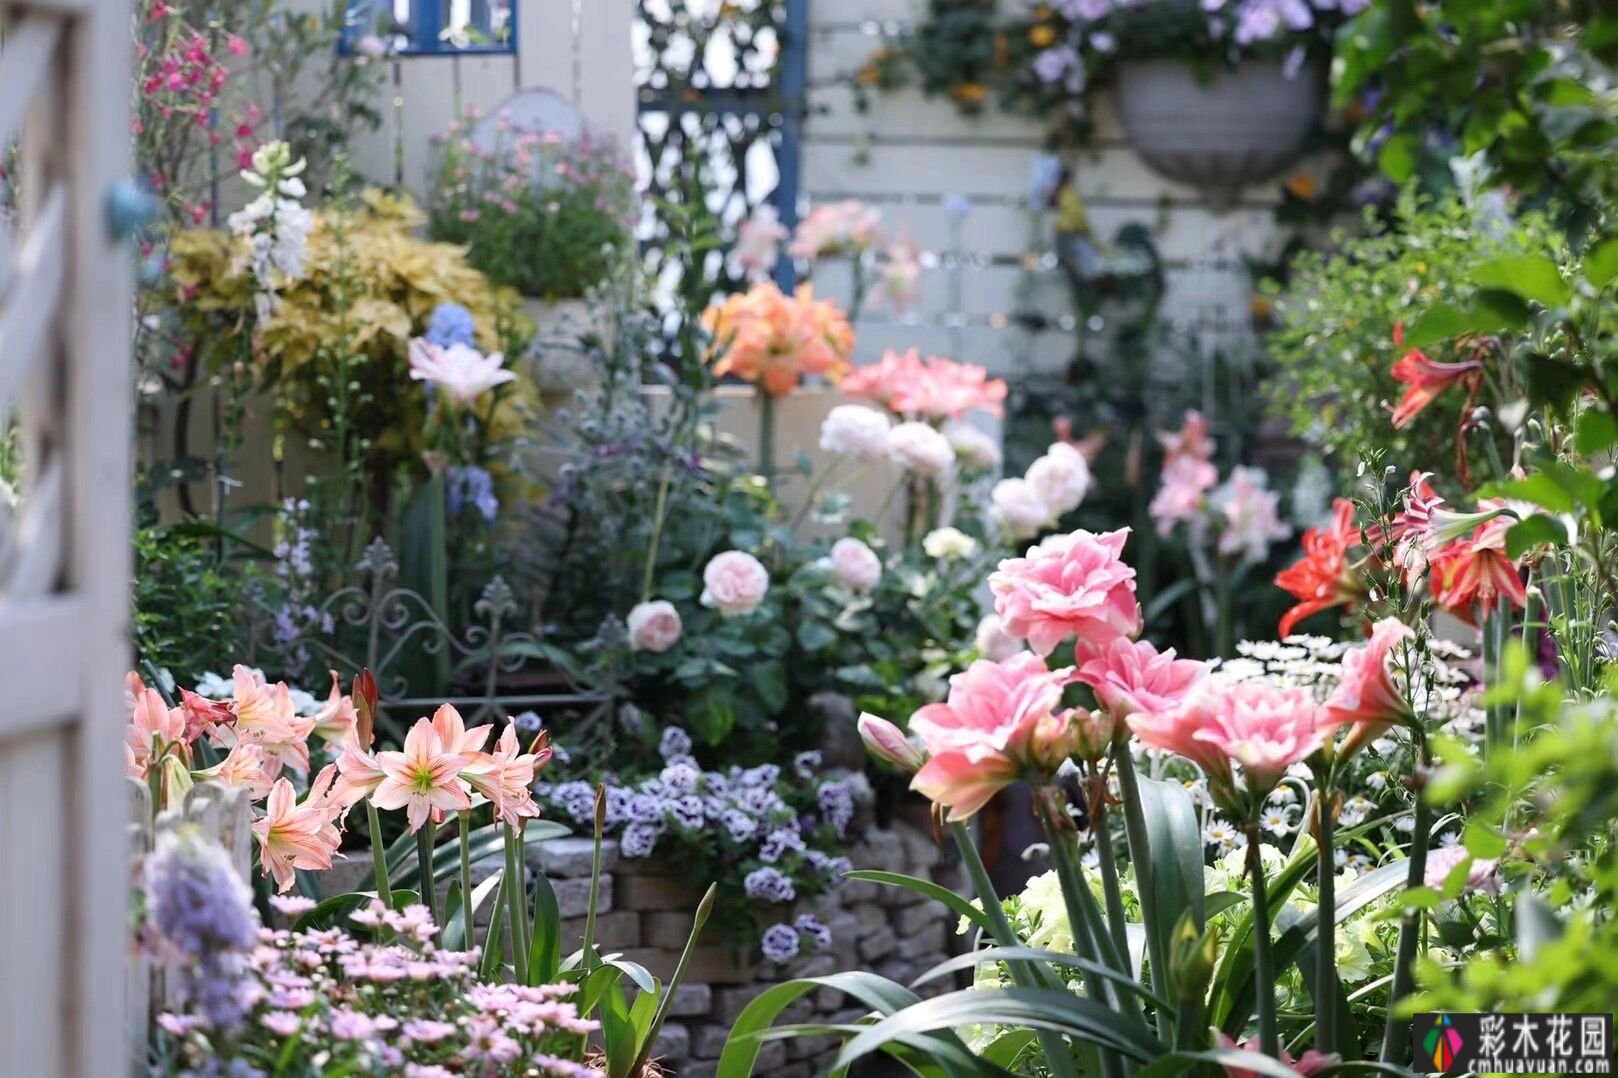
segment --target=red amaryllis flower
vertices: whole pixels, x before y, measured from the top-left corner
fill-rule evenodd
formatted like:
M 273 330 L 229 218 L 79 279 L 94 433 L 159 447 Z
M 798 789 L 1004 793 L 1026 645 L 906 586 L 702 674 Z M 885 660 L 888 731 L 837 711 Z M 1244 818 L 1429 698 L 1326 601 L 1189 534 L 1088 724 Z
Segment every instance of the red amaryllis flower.
M 1468 393 L 1465 411 L 1469 411 L 1481 384 L 1483 365 L 1479 359 L 1450 362 L 1434 361 L 1418 348 L 1408 352 L 1393 365 L 1391 372 L 1394 379 L 1408 386 L 1392 414 L 1394 428 L 1403 428 L 1441 394 L 1453 386 L 1466 385 Z
M 1481 525 L 1471 536 L 1451 543 L 1430 554 L 1430 586 L 1435 602 L 1469 624 L 1476 624 L 1475 611 L 1492 609 L 1504 599 L 1517 609 L 1526 606 L 1526 589 L 1515 562 L 1507 556 L 1505 548 L 1506 534 L 1517 521 L 1511 517 L 1495 517 Z
M 1313 614 L 1337 605 L 1352 604 L 1360 598 L 1364 589 L 1348 560 L 1347 551 L 1359 541 L 1359 531 L 1354 522 L 1354 504 L 1347 499 L 1337 498 L 1333 504 L 1333 514 L 1329 525 L 1306 530 L 1302 540 L 1304 558 L 1278 573 L 1275 583 L 1300 601 L 1281 617 L 1279 633 L 1282 638 L 1289 636 L 1297 623 Z

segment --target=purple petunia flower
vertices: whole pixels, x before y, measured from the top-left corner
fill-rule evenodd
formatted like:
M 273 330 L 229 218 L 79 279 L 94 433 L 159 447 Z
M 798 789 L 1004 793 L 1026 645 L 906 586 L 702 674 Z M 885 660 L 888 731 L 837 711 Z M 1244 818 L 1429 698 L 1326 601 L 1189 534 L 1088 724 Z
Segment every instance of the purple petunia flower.
M 761 939 L 761 947 L 764 958 L 770 961 L 779 963 L 788 961 L 797 956 L 800 949 L 800 941 L 798 933 L 792 926 L 779 922 L 766 930 Z

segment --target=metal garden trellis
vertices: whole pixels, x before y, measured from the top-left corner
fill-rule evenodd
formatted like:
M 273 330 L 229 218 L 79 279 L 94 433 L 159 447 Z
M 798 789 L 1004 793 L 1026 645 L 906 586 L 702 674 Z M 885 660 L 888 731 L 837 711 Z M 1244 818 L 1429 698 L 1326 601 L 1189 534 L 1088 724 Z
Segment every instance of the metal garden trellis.
M 678 195 L 681 180 L 694 176 L 709 195 L 709 210 L 731 225 L 764 203 L 773 205 L 783 225 L 793 229 L 797 220 L 802 125 L 806 103 L 809 0 L 732 0 L 712 5 L 712 14 L 693 13 L 687 0 L 636 0 L 637 34 L 636 85 L 638 98 L 637 147 L 647 169 L 647 200 L 655 217 L 660 199 Z M 657 253 L 669 237 L 668 221 L 653 219 L 643 235 L 654 270 L 663 268 Z M 760 149 L 772 157 L 777 181 L 761 198 L 755 188 L 762 163 L 755 152 Z M 795 271 L 789 259 L 780 260 L 775 274 L 783 289 L 792 286 Z M 728 286 L 741 283 L 722 275 Z

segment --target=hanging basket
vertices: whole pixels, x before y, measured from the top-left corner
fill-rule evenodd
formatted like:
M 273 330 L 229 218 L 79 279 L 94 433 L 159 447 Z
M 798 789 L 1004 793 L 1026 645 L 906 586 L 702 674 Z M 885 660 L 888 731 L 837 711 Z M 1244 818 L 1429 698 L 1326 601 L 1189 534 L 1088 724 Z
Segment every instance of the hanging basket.
M 1280 61 L 1251 60 L 1204 81 L 1183 62 L 1172 60 L 1137 60 L 1121 63 L 1117 72 L 1117 108 L 1121 124 L 1136 152 L 1154 170 L 1169 180 L 1217 192 L 1223 198 L 1233 198 L 1240 189 L 1278 176 L 1297 160 L 1323 106 L 1323 86 L 1319 67 L 1309 63 L 1288 78 Z

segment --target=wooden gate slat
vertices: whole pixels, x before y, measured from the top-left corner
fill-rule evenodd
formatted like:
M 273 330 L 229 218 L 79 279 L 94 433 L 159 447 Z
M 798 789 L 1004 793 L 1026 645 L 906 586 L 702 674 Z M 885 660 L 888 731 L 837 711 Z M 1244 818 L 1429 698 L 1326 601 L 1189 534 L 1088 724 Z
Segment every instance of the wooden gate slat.
M 30 225 L 16 263 L 12 287 L 0 307 L 0 410 L 9 406 L 34 365 L 41 362 L 50 351 L 43 346 L 49 328 L 53 325 L 66 274 L 64 225 L 67 195 L 59 184 L 47 194 L 36 219 Z
M 16 137 L 21 123 L 50 69 L 63 28 L 63 20 L 54 14 L 31 13 L 18 18 L 8 29 L 3 43 L 0 47 L 0 145 L 10 145 Z

